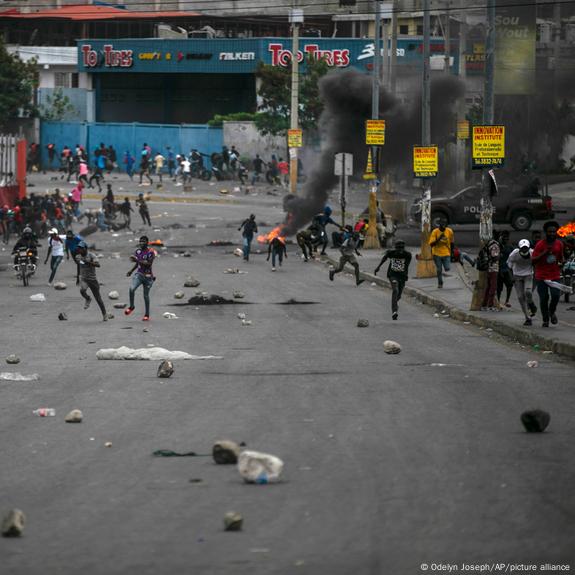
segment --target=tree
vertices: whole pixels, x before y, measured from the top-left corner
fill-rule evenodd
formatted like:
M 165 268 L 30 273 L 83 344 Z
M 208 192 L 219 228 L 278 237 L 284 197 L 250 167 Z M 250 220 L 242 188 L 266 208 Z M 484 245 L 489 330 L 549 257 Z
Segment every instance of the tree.
M 0 38 L 0 128 L 4 126 L 8 120 L 17 117 L 20 110 L 25 114 L 32 114 L 36 111 L 33 102 L 33 92 L 37 82 L 36 61 L 23 62 L 18 56 L 8 53 L 4 44 Z
M 256 71 L 256 77 L 260 79 L 261 84 L 258 92 L 261 102 L 255 120 L 258 130 L 265 135 L 286 135 L 290 125 L 291 107 L 291 67 L 274 67 L 260 62 Z M 323 109 L 323 104 L 320 97 L 318 84 L 321 77 L 327 73 L 329 66 L 325 60 L 309 57 L 300 69 L 299 122 L 303 130 L 315 130 L 321 113 Z
M 42 104 L 40 107 L 39 114 L 42 120 L 51 121 L 62 121 L 66 116 L 75 114 L 77 110 L 71 102 L 69 98 L 63 92 L 62 88 L 55 88 L 52 96 L 46 96 L 46 104 Z

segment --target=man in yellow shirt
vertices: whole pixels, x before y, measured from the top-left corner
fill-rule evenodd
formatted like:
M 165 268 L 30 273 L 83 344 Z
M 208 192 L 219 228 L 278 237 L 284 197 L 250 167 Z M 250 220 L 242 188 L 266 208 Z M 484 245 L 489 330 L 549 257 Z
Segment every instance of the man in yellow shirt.
M 429 242 L 437 272 L 438 284 L 438 288 L 443 288 L 443 270 L 448 271 L 450 270 L 451 255 L 454 243 L 454 234 L 452 229 L 448 227 L 443 222 L 431 232 Z

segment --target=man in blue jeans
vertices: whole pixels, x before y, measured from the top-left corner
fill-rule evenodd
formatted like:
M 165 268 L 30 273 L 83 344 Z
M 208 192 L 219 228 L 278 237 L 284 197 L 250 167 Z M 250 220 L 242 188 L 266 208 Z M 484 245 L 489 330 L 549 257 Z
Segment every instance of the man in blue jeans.
M 431 248 L 433 259 L 437 270 L 438 288 L 443 288 L 443 270 L 449 271 L 450 267 L 451 258 L 454 242 L 454 235 L 452 230 L 442 221 L 438 227 L 433 230 L 430 235 L 429 244 Z
M 150 305 L 149 292 L 155 280 L 152 269 L 153 262 L 155 257 L 155 251 L 148 246 L 149 241 L 147 236 L 142 236 L 139 240 L 139 247 L 130 258 L 134 265 L 132 269 L 126 273 L 129 278 L 135 271 L 131 284 L 129 292 L 130 303 L 128 308 L 123 311 L 126 316 L 131 315 L 135 308 L 134 303 L 136 289 L 143 285 L 143 294 L 145 306 L 145 314 L 142 321 L 149 321 L 150 317 Z
M 249 218 L 244 221 L 238 229 L 238 231 L 243 229 L 242 233 L 243 239 L 243 258 L 245 261 L 249 261 L 250 249 L 254 234 L 258 232 L 257 224 L 255 220 L 255 215 L 251 214 Z

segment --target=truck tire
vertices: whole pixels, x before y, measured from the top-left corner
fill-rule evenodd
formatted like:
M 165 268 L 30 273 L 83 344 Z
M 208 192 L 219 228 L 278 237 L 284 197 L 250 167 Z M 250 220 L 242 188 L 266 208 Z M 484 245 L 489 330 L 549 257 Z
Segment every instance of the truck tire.
M 430 216 L 432 229 L 439 226 L 442 221 L 446 226 L 450 223 L 448 214 L 443 211 L 432 211 Z
M 512 215 L 511 222 L 512 227 L 517 231 L 526 231 L 530 229 L 532 225 L 533 219 L 532 215 L 529 212 L 523 211 L 517 212 Z

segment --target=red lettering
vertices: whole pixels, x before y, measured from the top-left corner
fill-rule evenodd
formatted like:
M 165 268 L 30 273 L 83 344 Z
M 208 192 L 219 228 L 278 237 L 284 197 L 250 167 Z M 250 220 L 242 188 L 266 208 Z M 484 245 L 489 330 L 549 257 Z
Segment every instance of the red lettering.
M 282 44 L 269 44 L 268 49 L 272 54 L 272 66 L 275 66 L 279 65 L 279 55 L 283 48 Z

